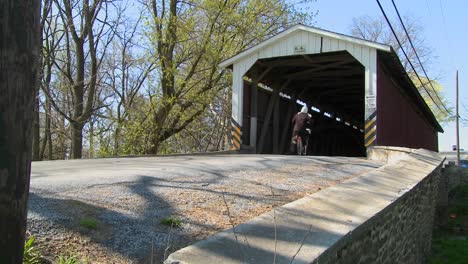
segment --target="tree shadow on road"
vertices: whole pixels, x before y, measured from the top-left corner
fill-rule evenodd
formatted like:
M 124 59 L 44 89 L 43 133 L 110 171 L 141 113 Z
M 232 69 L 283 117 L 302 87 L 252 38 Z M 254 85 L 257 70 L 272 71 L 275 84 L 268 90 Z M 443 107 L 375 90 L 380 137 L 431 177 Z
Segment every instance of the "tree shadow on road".
M 110 206 L 97 199 L 93 201 L 94 197 L 72 198 L 58 194 L 37 194 L 31 191 L 29 199 L 29 210 L 28 229 L 38 236 L 55 236 L 62 230 L 72 231 L 89 238 L 93 243 L 97 243 L 113 253 L 117 253 L 124 256 L 132 261 L 140 263 L 146 260 L 153 245 L 158 256 L 164 255 L 164 250 L 168 244 L 175 245 L 186 245 L 192 243 L 193 239 L 178 233 L 177 229 L 164 226 L 160 224 L 160 219 L 172 216 L 174 211 L 171 205 L 148 188 L 153 180 L 149 177 L 141 176 L 138 181 L 126 184 L 127 188 L 140 199 L 143 207 L 139 210 L 133 211 L 117 205 Z M 83 218 L 90 222 L 95 221 L 96 226 L 92 228 L 83 225 Z M 155 260 L 156 264 L 163 260 Z

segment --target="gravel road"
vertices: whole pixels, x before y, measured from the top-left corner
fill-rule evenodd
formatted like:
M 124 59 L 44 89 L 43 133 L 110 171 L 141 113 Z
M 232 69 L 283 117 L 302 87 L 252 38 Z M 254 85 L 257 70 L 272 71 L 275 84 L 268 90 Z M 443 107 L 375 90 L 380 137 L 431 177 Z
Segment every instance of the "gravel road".
M 271 209 L 368 171 L 380 167 L 381 163 L 359 158 L 333 157 L 307 157 L 264 155 L 210 155 L 197 156 L 152 157 L 33 162 L 28 217 L 28 231 L 36 236 L 46 255 L 53 260 L 57 255 L 72 254 L 92 263 L 150 263 L 160 263 L 165 256 L 178 249 L 227 228 L 250 219 Z M 181 220 L 181 226 L 174 229 L 160 223 L 162 219 L 176 218 Z

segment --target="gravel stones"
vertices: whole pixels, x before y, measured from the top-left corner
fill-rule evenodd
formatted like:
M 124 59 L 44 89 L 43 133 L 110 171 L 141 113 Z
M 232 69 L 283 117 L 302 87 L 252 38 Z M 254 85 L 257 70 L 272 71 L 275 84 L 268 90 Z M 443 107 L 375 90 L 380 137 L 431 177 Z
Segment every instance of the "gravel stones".
M 229 228 L 284 204 L 380 166 L 381 163 L 358 158 L 333 157 L 312 157 L 249 155 L 221 155 L 217 156 L 197 156 L 126 158 L 88 160 L 33 162 L 28 217 L 28 230 L 37 237 L 40 244 L 48 248 L 47 254 L 57 255 L 69 249 L 93 263 L 139 263 L 148 261 L 152 258 L 156 264 L 172 252 L 224 229 Z M 160 224 L 161 218 L 176 217 L 182 220 L 182 227 L 172 228 Z M 89 230 L 79 225 L 79 220 L 84 217 L 96 219 L 98 226 L 96 230 Z

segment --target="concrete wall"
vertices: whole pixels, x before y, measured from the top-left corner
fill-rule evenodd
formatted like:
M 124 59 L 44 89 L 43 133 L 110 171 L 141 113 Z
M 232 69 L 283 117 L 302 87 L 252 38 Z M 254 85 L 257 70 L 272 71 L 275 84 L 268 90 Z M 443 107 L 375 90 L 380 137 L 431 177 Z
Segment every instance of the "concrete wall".
M 398 153 L 389 155 L 391 148 L 376 148 L 369 155 L 371 159 L 388 160 L 388 164 L 365 174 L 290 203 L 253 219 L 232 229 L 223 232 L 178 251 L 169 256 L 165 263 L 336 263 L 424 263 L 430 251 L 433 221 L 441 167 L 445 159 L 439 154 L 424 150 L 394 149 Z
M 431 247 L 432 232 L 439 184 L 441 166 L 438 167 L 409 191 L 397 199 L 390 205 L 350 233 L 337 243 L 328 249 L 318 258 L 313 263 L 319 263 L 323 264 L 332 263 L 348 263 L 352 264 L 363 263 L 426 263 L 427 257 L 430 253 Z M 387 148 L 385 152 L 390 152 Z

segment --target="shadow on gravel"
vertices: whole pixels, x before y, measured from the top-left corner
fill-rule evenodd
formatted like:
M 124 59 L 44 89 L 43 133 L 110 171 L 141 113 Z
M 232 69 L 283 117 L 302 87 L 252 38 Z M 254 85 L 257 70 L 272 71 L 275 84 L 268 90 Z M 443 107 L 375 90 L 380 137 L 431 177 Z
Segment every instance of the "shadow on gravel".
M 174 200 L 162 195 L 162 191 L 179 189 L 213 193 L 218 197 L 225 195 L 230 199 L 245 200 L 256 202 L 274 199 L 276 197 L 252 196 L 248 193 L 225 192 L 220 188 L 207 188 L 206 186 L 222 184 L 226 176 L 216 168 L 211 168 L 204 164 L 190 164 L 184 163 L 191 158 L 181 157 L 168 163 L 165 168 L 158 168 L 158 172 L 164 176 L 139 175 L 136 180 L 107 184 L 88 185 L 80 190 L 84 191 L 80 196 L 76 191 L 72 193 L 32 192 L 29 198 L 29 211 L 39 217 L 34 218 L 28 222 L 32 231 L 44 236 L 52 236 L 57 234 L 56 229 L 64 229 L 79 233 L 112 252 L 122 255 L 137 263 L 149 263 L 149 256 L 154 256 L 154 263 L 161 263 L 165 257 L 174 251 L 200 240 L 182 228 L 172 228 L 159 224 L 162 219 L 177 215 Z M 275 168 L 285 165 L 300 165 L 305 163 L 294 158 L 284 161 L 276 161 L 276 157 L 272 158 L 258 157 L 255 161 L 255 165 L 252 169 L 261 170 Z M 337 163 L 325 158 L 310 157 L 311 161 L 310 165 L 331 166 L 330 170 L 341 174 L 354 173 L 346 166 L 335 166 L 339 165 L 349 165 L 349 163 Z M 258 187 L 251 182 L 253 188 L 272 188 L 275 194 L 281 194 L 282 188 L 259 183 Z M 214 228 L 203 221 L 191 221 L 183 219 L 187 225 Z M 83 218 L 96 220 L 96 228 L 85 227 L 82 223 Z M 138 169 L 143 170 L 145 165 L 150 172 L 158 164 L 137 164 Z M 380 165 L 370 165 L 365 163 L 353 162 L 353 166 L 360 166 L 376 168 Z M 304 233 L 304 230 L 283 230 L 287 233 Z M 275 232 L 269 227 L 263 234 L 270 236 Z M 124 205 L 121 201 L 125 196 L 129 198 Z M 96 197 L 89 190 L 97 190 Z M 287 260 L 283 257 L 278 255 L 278 260 Z M 125 190 L 125 193 L 118 193 L 118 190 Z M 279 240 L 289 241 L 286 237 Z M 175 172 L 170 168 L 179 168 Z M 242 181 L 249 181 L 248 176 Z M 310 175 L 317 178 L 321 175 Z M 181 167 L 185 172 L 181 173 Z
M 204 179 L 195 178 L 191 181 L 176 179 L 180 176 L 187 177 L 187 175 L 181 175 L 171 172 L 171 178 L 165 178 L 143 175 L 139 176 L 137 181 L 125 182 L 110 184 L 100 184 L 88 186 L 89 189 L 113 186 L 123 187 L 131 194 L 136 194 L 141 200 L 135 203 L 141 204 L 141 209 L 136 206 L 129 209 L 119 205 L 117 201 L 113 203 L 102 200 L 103 193 L 99 193 L 100 199 L 82 194 L 79 198 L 65 194 L 49 193 L 39 194 L 31 191 L 29 198 L 29 211 L 44 220 L 28 219 L 28 228 L 37 236 L 50 238 L 60 233 L 63 229 L 79 233 L 105 248 L 110 252 L 125 256 L 136 263 L 150 263 L 150 256 L 153 255 L 153 263 L 161 263 L 171 253 L 181 248 L 192 244 L 200 239 L 189 235 L 181 229 L 168 227 L 159 223 L 164 219 L 178 214 L 168 201 L 159 195 L 157 190 L 166 189 L 184 189 L 214 193 L 221 197 L 224 191 L 211 190 L 203 187 L 207 184 L 218 184 L 225 176 L 205 168 L 201 169 L 197 167 L 197 171 L 206 174 Z M 224 192 L 225 196 L 234 199 L 257 200 L 261 198 L 236 193 Z M 214 229 L 199 222 L 184 221 L 184 223 L 205 228 Z M 95 228 L 87 227 L 82 223 L 84 219 L 89 220 L 95 220 Z M 121 197 L 118 193 L 114 193 L 109 197 Z
M 160 224 L 161 218 L 170 217 L 174 213 L 172 207 L 163 199 L 159 197 L 148 187 L 158 180 L 144 175 L 135 182 L 125 185 L 129 190 L 144 200 L 144 207 L 136 212 L 120 211 L 118 205 L 116 210 L 107 209 L 105 203 L 101 206 L 91 203 L 93 197 L 85 197 L 90 201 L 50 197 L 49 194 L 43 196 L 32 192 L 29 197 L 29 211 L 40 216 L 45 223 L 39 223 L 35 220 L 28 220 L 28 227 L 32 232 L 46 237 L 56 235 L 57 231 L 51 229 L 64 229 L 76 232 L 87 237 L 93 242 L 100 244 L 111 252 L 118 253 L 138 263 L 145 263 L 151 251 L 151 244 L 155 245 L 153 254 L 161 259 L 154 259 L 154 263 L 162 263 L 162 257 L 181 247 L 174 247 L 174 245 L 181 245 L 185 246 L 193 242 L 193 239 L 179 234 L 177 229 L 173 229 Z M 95 228 L 90 228 L 83 224 L 83 219 L 95 219 Z M 44 225 L 48 226 L 43 231 Z M 170 247 L 165 253 L 165 248 Z

